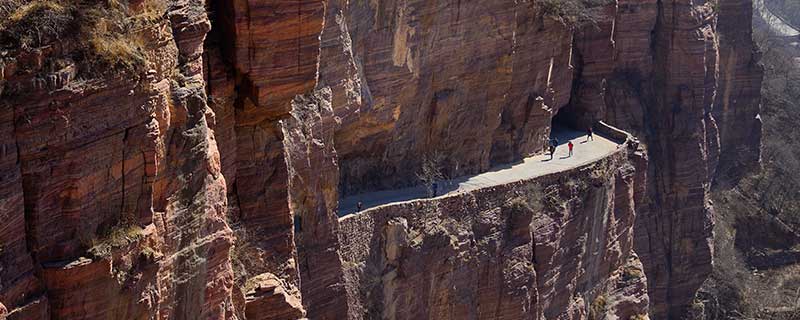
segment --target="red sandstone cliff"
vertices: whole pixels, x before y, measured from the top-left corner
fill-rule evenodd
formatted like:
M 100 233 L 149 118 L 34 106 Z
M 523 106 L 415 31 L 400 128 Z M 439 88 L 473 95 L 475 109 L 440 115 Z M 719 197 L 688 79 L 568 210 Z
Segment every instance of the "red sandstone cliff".
M 169 1 L 130 0 L 121 14 L 104 0 L 94 4 L 129 19 L 141 62 L 123 69 L 90 62 L 84 33 L 42 28 L 35 47 L 0 42 L 0 316 L 11 319 L 200 318 L 292 319 L 404 318 L 623 319 L 649 311 L 655 319 L 678 318 L 711 269 L 712 182 L 727 183 L 757 164 L 760 140 L 759 105 L 760 69 L 756 67 L 749 27 L 750 0 L 719 0 L 717 6 L 684 0 L 614 1 L 597 9 L 597 24 L 576 27 L 541 11 L 541 1 L 303 0 Z M 412 208 L 396 208 L 338 221 L 336 214 L 339 196 L 412 184 L 425 155 L 442 154 L 447 176 L 476 173 L 541 150 L 557 113 L 559 122 L 585 127 L 601 119 L 639 135 L 646 149 L 536 182 L 550 194 L 542 207 L 520 208 L 508 205 L 522 184 L 477 192 Z M 44 6 L 41 13 L 65 13 L 80 22 L 88 5 L 72 7 Z M 0 10 L 23 9 L 31 4 L 8 0 Z
M 351 275 L 347 285 L 358 295 L 351 318 L 420 319 L 601 319 L 626 319 L 647 314 L 648 301 L 644 274 L 633 250 L 634 202 L 644 196 L 636 185 L 636 168 L 628 162 L 626 149 L 620 149 L 615 154 L 596 163 L 535 179 L 447 197 L 380 207 L 341 220 L 342 256 Z
M 202 72 L 203 42 L 211 24 L 195 2 L 183 1 L 153 8 L 153 18 L 128 35 L 144 44 L 132 53 L 143 55 L 141 64 L 124 71 L 90 70 L 77 39 L 41 43 L 38 49 L 19 48 L 3 53 L 2 133 L 2 207 L 1 300 L 10 308 L 9 319 L 148 318 L 227 318 L 235 315 L 231 291 L 233 276 L 228 251 L 234 238 L 226 222 L 226 190 L 215 138 L 209 126 L 211 110 L 207 107 Z M 130 12 L 121 13 L 112 6 L 99 9 L 108 14 L 122 14 L 128 19 L 137 19 L 147 8 L 132 6 Z M 34 14 L 71 14 L 54 5 Z M 66 33 L 55 36 L 69 39 Z
M 336 142 L 341 161 L 341 193 L 355 193 L 360 188 L 383 188 L 411 181 L 423 155 L 438 152 L 448 155 L 443 168 L 452 176 L 483 170 L 492 163 L 509 162 L 539 148 L 552 117 L 580 128 L 602 119 L 633 132 L 644 140 L 650 162 L 646 188 L 650 196 L 637 203 L 637 249 L 649 276 L 654 316 L 679 317 L 711 269 L 713 209 L 708 196 L 712 183 L 728 183 L 757 165 L 759 158 L 760 132 L 759 112 L 761 71 L 757 65 L 749 23 L 735 23 L 750 20 L 750 1 L 722 0 L 708 4 L 686 1 L 618 1 L 599 8 L 596 24 L 573 29 L 537 13 L 537 3 L 445 2 L 408 1 L 359 3 L 330 1 L 327 24 L 322 36 L 320 83 L 334 87 L 334 107 L 342 125 L 337 129 Z

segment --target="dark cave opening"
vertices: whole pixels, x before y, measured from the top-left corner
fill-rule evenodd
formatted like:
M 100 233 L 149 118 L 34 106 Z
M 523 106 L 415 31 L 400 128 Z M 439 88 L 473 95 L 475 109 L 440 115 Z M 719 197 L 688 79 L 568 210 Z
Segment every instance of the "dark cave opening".
M 553 117 L 551 121 L 551 128 L 560 128 L 572 130 L 577 131 L 583 131 L 591 125 L 590 123 L 583 123 L 587 121 L 584 120 L 576 110 L 569 105 L 567 105 L 559 109 Z

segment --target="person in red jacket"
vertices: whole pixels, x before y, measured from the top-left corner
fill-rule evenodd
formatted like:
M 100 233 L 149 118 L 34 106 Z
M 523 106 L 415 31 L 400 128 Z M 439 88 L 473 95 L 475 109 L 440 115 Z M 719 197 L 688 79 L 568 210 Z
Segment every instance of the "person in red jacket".
M 568 143 L 569 153 L 570 158 L 573 154 L 573 151 L 574 145 L 572 141 L 569 141 Z

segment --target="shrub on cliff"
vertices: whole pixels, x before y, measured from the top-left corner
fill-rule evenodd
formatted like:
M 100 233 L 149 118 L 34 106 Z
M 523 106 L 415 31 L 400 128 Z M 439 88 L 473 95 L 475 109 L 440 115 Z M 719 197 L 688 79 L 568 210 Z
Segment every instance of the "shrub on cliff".
M 509 199 L 509 204 L 512 208 L 534 212 L 538 212 L 542 210 L 544 206 L 544 201 L 543 203 L 544 196 L 542 187 L 536 183 L 523 185 L 515 190 L 515 196 Z
M 167 7 L 164 1 L 146 0 L 134 8 L 129 6 L 126 2 L 114 0 L 73 0 L 69 1 L 43 0 L 28 1 L 20 0 L 0 0 L 0 48 L 11 51 L 17 50 L 26 51 L 37 50 L 55 44 L 61 44 L 65 53 L 81 63 L 90 74 L 94 74 L 93 70 L 103 70 L 107 72 L 126 71 L 141 71 L 146 61 L 146 48 L 142 34 L 149 28 L 155 28 L 161 19 L 164 19 Z
M 434 153 L 424 156 L 420 170 L 417 174 L 417 177 L 422 184 L 426 187 L 429 196 L 434 196 L 437 191 L 433 186 L 441 181 L 446 179 L 442 171 L 443 167 L 443 163 L 445 158 L 443 154 L 436 152 Z
M 561 21 L 567 25 L 574 28 L 580 27 L 586 25 L 597 25 L 603 14 L 602 7 L 611 1 L 606 0 L 537 0 L 535 4 L 540 13 L 544 15 L 555 19 Z
M 0 2 L 0 41 L 3 47 L 16 47 L 26 50 L 42 46 L 47 43 L 60 39 L 74 22 L 74 7 L 69 3 L 64 3 L 53 1 L 36 1 L 27 3 L 17 0 L 8 0 Z
M 607 306 L 608 302 L 605 295 L 600 295 L 593 301 L 590 307 L 589 314 L 589 319 L 601 319 L 607 310 Z
M 115 250 L 126 246 L 140 240 L 144 235 L 143 230 L 140 226 L 132 225 L 130 226 L 116 226 L 110 230 L 100 238 L 92 239 L 91 244 L 92 246 L 86 251 L 94 257 L 99 258 L 110 256 Z
M 81 32 L 84 39 L 88 39 L 89 46 L 85 52 L 92 58 L 98 59 L 106 65 L 127 70 L 134 70 L 145 64 L 144 47 L 142 38 L 137 35 L 137 21 L 132 16 L 128 7 L 120 4 L 112 4 L 107 7 L 101 6 L 82 11 L 80 17 L 82 24 Z

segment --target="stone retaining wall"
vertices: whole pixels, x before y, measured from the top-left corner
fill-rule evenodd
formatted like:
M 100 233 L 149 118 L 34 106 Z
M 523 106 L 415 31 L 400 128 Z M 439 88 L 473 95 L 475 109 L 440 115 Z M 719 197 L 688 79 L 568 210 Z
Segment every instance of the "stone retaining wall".
M 629 259 L 638 260 L 632 253 L 635 187 L 635 167 L 627 160 L 628 148 L 621 148 L 607 157 L 583 166 L 530 179 L 432 199 L 421 199 L 381 206 L 340 219 L 340 248 L 346 274 L 348 295 L 355 298 L 350 318 L 435 319 L 494 318 L 512 319 L 551 318 L 562 316 L 586 319 L 592 302 L 608 299 L 609 286 Z M 623 318 L 647 312 L 646 291 L 638 280 L 633 296 L 615 297 L 616 304 L 607 311 Z M 628 299 L 637 303 L 622 303 Z

